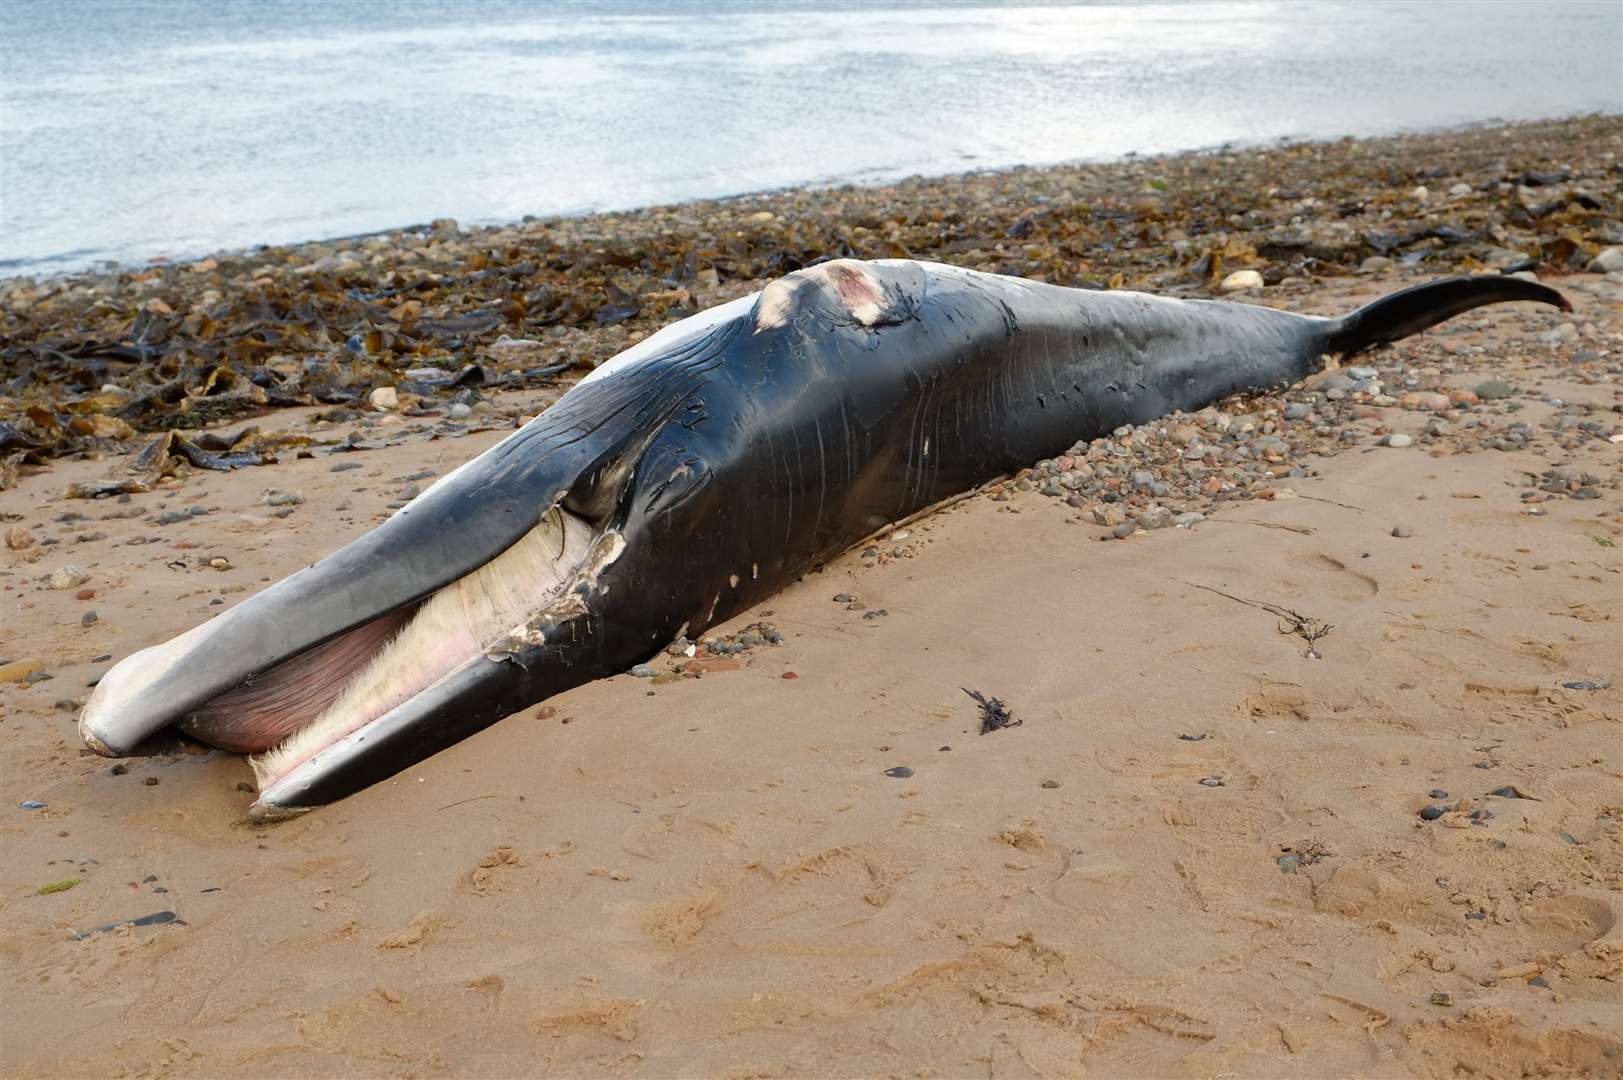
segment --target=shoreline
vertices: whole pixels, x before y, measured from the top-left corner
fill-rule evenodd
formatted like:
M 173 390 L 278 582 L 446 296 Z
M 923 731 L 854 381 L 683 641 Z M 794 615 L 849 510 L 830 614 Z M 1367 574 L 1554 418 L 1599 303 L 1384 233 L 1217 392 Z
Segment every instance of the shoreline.
M 463 225 L 464 229 L 493 231 L 520 227 L 538 221 L 565 221 L 604 216 L 628 216 L 701 204 L 724 206 L 737 202 L 797 193 L 811 194 L 849 190 L 869 190 L 911 183 L 948 184 L 955 180 L 1010 175 L 1029 170 L 1058 170 L 1130 164 L 1142 160 L 1163 160 L 1328 145 L 1344 141 L 1395 141 L 1409 138 L 1446 137 L 1496 129 L 1504 130 L 1574 121 L 1623 119 L 1623 115 L 1593 111 L 1553 115 L 1531 120 L 1484 119 L 1455 124 L 1396 129 L 1375 135 L 1347 135 L 1330 138 L 1286 135 L 1256 142 L 1231 141 L 1161 153 L 1129 152 L 1123 155 L 1092 158 L 1084 156 L 1037 164 L 1010 164 L 939 173 L 909 173 L 885 179 L 811 179 L 802 182 L 739 192 L 616 207 L 522 215 L 519 219 L 470 219 Z M 448 213 L 441 218 L 328 237 L 311 237 L 279 244 L 257 244 L 154 256 L 140 262 L 101 260 L 104 265 L 35 273 L 23 268 L 12 271 L 0 259 L 0 290 L 9 282 L 24 280 L 43 285 L 79 277 L 138 273 L 151 267 L 199 262 L 209 258 L 245 260 L 274 251 L 293 251 L 314 246 L 346 246 L 378 237 L 403 237 L 431 231 L 434 220 L 459 220 Z
M 1533 271 L 1557 276 L 1587 268 L 1623 238 L 1613 171 L 1623 156 L 1623 116 L 1601 116 L 1434 135 L 1321 143 L 1058 168 L 1028 168 L 874 187 L 785 192 L 470 230 L 442 220 L 423 232 L 384 232 L 356 242 L 321 243 L 35 283 L 20 278 L 0 282 L 0 369 L 12 387 L 0 400 L 0 420 L 12 424 L 0 460 L 32 465 L 60 456 L 132 449 L 141 434 L 316 403 L 365 409 L 374 391 L 397 390 L 424 408 L 445 408 L 470 377 L 493 389 L 535 383 L 560 366 L 590 369 L 663 325 L 759 288 L 773 278 L 831 256 L 924 258 L 1078 287 L 1137 289 L 1187 297 L 1225 295 L 1221 284 L 1235 270 L 1255 270 L 1266 286 L 1248 296 L 1265 303 L 1293 303 L 1319 282 L 1389 269 L 1413 275 Z

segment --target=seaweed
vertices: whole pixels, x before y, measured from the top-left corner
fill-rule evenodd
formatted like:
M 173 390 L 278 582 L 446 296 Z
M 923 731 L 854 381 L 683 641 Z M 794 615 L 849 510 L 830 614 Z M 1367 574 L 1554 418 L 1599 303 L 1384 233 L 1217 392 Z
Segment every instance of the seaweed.
M 417 411 L 434 411 L 469 388 L 526 386 L 599 363 L 663 325 L 748 292 L 774 277 L 834 258 L 921 258 L 1076 287 L 1137 289 L 1187 296 L 1209 296 L 1233 269 L 1255 268 L 1267 284 L 1354 274 L 1372 256 L 1444 272 L 1506 271 L 1532 265 L 1543 275 L 1579 270 L 1604 247 L 1622 242 L 1623 202 L 1608 160 L 1623 142 L 1623 119 L 1594 116 L 1477 131 L 1139 158 L 1113 164 L 987 172 L 879 186 L 806 189 L 466 230 L 449 221 L 382 234 L 95 272 L 38 282 L 23 277 L 0 281 L 0 489 L 22 469 L 65 456 L 130 452 L 144 434 L 199 428 L 303 404 L 361 405 L 382 386 L 405 390 Z
M 996 697 L 988 698 L 976 691 L 961 687 L 963 691 L 978 703 L 981 713 L 980 734 L 984 735 L 996 731 L 1024 725 L 1022 719 L 1014 717 L 1004 702 Z

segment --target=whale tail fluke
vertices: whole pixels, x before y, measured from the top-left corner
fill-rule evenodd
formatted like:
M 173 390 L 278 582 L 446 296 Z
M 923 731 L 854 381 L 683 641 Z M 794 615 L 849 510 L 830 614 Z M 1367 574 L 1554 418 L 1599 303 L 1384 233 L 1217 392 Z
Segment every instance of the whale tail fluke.
M 1552 305 L 1569 312 L 1572 306 L 1561 293 L 1547 286 L 1511 276 L 1483 275 L 1451 277 L 1414 286 L 1381 298 L 1332 323 L 1326 351 L 1346 357 L 1378 344 L 1394 341 L 1416 334 L 1463 312 L 1489 304 L 1512 301 L 1533 301 Z

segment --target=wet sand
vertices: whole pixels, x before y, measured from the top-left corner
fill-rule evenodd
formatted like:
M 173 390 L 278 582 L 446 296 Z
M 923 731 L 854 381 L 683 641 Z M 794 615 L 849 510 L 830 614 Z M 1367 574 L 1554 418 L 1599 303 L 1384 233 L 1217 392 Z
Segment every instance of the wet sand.
M 80 749 L 70 702 L 116 657 L 179 632 L 372 527 L 421 472 L 444 475 L 558 390 L 493 395 L 489 430 L 430 441 L 428 422 L 389 415 L 362 433 L 380 448 L 222 473 L 195 472 L 127 502 L 62 499 L 67 484 L 117 475 L 123 459 L 59 462 L 25 476 L 3 501 L 37 543 L 4 557 L 5 659 L 38 658 L 51 680 L 0 686 L 0 957 L 4 957 L 3 1071 L 7 1076 L 528 1075 L 593 1076 L 1602 1076 L 1623 1072 L 1623 691 L 1562 686 L 1618 681 L 1623 529 L 1617 432 L 1623 308 L 1615 282 L 1578 274 L 1556 280 L 1579 310 L 1501 307 L 1365 358 L 1389 384 L 1428 371 L 1450 389 L 1502 378 L 1514 395 L 1470 406 L 1438 437 L 1425 411 L 1368 403 L 1335 423 L 1357 437 L 1249 499 L 1215 502 L 1196 526 L 1139 531 L 1124 540 L 1026 481 L 982 493 L 841 557 L 714 634 L 765 619 L 785 636 L 702 673 L 606 679 L 532 708 L 353 798 L 278 826 L 245 823 L 247 764 L 219 751 L 130 760 L 122 774 Z M 1325 313 L 1413 280 L 1393 274 L 1266 291 L 1265 301 Z M 1022 724 L 983 736 L 964 687 L 1004 700 Z M 1313 647 L 1243 601 L 1278 606 L 1333 626 Z M 1583 500 L 1530 487 L 1557 464 L 1597 477 Z M 1229 410 L 1278 417 L 1287 400 L 1324 403 L 1320 381 Z M 355 424 L 311 428 L 308 408 L 257 421 L 337 439 Z M 67 563 L 87 569 L 92 599 L 42 584 Z M 1534 432 L 1524 450 L 1481 445 L 1517 420 Z M 176 922 L 73 935 L 164 910 Z M 1600 434 L 1551 426 L 1580 404 Z M 273 488 L 305 498 L 284 518 L 263 500 Z M 195 506 L 209 513 L 158 528 L 156 514 Z M 1382 431 L 1411 434 L 1413 446 L 1377 446 Z M 1571 320 L 1573 340 L 1538 340 Z

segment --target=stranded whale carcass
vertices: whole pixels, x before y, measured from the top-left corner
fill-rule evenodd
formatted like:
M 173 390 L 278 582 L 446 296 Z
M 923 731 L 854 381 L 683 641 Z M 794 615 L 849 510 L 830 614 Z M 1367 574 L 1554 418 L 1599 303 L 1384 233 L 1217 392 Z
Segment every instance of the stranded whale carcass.
M 1119 426 L 1304 378 L 1322 358 L 1397 339 L 1483 304 L 1521 299 L 1568 307 L 1556 290 L 1512 277 L 1448 278 L 1395 293 L 1337 320 L 1243 304 L 1076 290 L 916 261 L 835 261 L 793 273 L 761 291 L 666 328 L 592 373 L 548 410 L 433 486 L 378 528 L 203 625 L 124 659 L 102 679 L 80 717 L 84 742 L 102 754 L 121 755 L 170 725 L 219 747 L 251 753 L 260 785 L 254 816 L 280 816 L 335 800 L 398 771 L 534 702 L 647 659 L 678 635 L 693 635 L 763 599 L 883 525 Z

